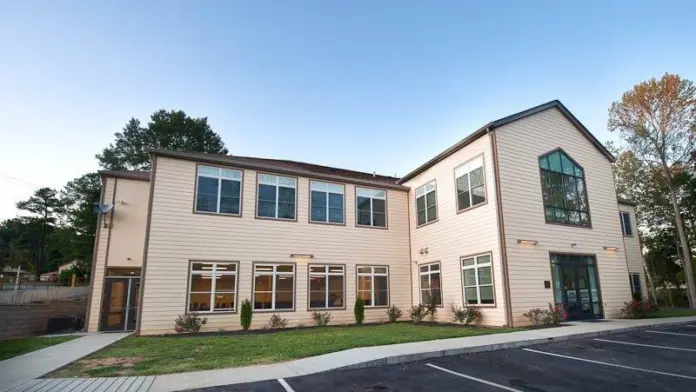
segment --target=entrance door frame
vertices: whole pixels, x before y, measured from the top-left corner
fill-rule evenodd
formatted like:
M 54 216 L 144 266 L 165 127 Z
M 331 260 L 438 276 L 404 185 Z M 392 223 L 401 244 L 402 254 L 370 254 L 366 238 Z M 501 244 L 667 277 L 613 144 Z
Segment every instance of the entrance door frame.
M 604 305 L 603 301 L 597 254 L 556 251 L 549 251 L 549 264 L 552 286 L 552 299 L 554 304 L 556 304 L 555 293 L 555 278 L 553 272 L 553 264 L 554 266 L 553 257 L 554 255 L 561 256 L 569 256 L 592 257 L 594 260 L 594 267 L 596 275 L 597 293 L 597 302 L 599 305 L 600 315 L 595 314 L 593 308 L 592 312 L 594 316 L 593 318 L 578 319 L 581 320 L 594 320 L 606 318 L 605 313 Z M 564 298 L 564 305 L 567 305 L 567 300 L 565 300 L 565 289 L 563 294 Z M 569 264 L 571 263 L 557 263 L 557 265 Z M 577 285 L 577 278 L 574 272 L 574 277 Z M 591 286 L 590 288 L 590 298 L 592 299 Z M 593 302 L 591 301 L 590 306 L 593 307 Z M 584 263 L 585 267 L 590 264 Z M 588 280 L 589 278 L 589 267 L 588 269 Z M 576 294 L 578 290 L 576 287 Z
M 99 322 L 99 326 L 98 330 L 102 332 L 132 331 L 135 328 L 129 329 L 129 317 L 131 313 L 132 304 L 137 304 L 138 298 L 131 298 L 132 296 L 134 285 L 134 281 L 136 280 L 140 281 L 140 276 L 106 276 L 104 279 L 104 286 L 102 302 L 101 316 Z M 126 304 L 124 310 L 123 328 L 113 329 L 105 328 L 105 322 L 108 315 L 109 298 L 111 289 L 109 280 L 124 280 L 128 281 L 126 292 Z

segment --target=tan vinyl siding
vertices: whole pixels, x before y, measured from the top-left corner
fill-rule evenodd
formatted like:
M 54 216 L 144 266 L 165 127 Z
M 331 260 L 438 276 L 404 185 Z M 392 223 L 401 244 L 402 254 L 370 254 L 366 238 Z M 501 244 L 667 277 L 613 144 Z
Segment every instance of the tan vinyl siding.
M 436 311 L 436 320 L 441 321 L 451 321 L 450 304 L 463 307 L 462 277 L 460 257 L 491 252 L 492 259 L 496 307 L 481 305 L 482 323 L 488 325 L 505 325 L 505 303 L 504 299 L 496 204 L 494 170 L 490 136 L 485 135 L 435 165 L 403 185 L 411 187 L 409 213 L 411 236 L 411 259 L 417 261 L 418 265 L 412 265 L 413 277 L 413 304 L 421 303 L 419 266 L 425 264 L 439 261 L 441 265 L 443 308 Z M 457 214 L 456 190 L 454 169 L 459 166 L 483 154 L 485 182 L 487 199 L 485 203 Z M 415 189 L 436 179 L 438 220 L 417 228 Z M 421 255 L 419 251 L 423 248 L 427 248 L 429 253 Z
M 523 322 L 522 313 L 532 308 L 545 308 L 549 302 L 553 302 L 553 290 L 544 288 L 544 280 L 552 281 L 549 252 L 589 254 L 596 255 L 605 318 L 620 316 L 620 309 L 624 302 L 630 298 L 626 261 L 614 187 L 611 164 L 599 150 L 556 109 L 551 109 L 496 129 L 499 157 L 502 205 L 506 238 L 513 317 L 516 323 Z M 560 147 L 584 168 L 592 225 L 592 229 L 549 224 L 545 223 L 538 160 L 538 156 Z M 538 246 L 518 244 L 516 239 L 539 240 Z M 618 247 L 617 252 L 603 250 L 603 246 Z
M 648 290 L 644 267 L 643 255 L 640 243 L 638 229 L 636 221 L 635 207 L 627 205 L 619 204 L 619 212 L 627 212 L 631 215 L 632 236 L 624 236 L 624 241 L 628 270 L 629 273 L 639 273 L 640 275 L 642 295 L 644 299 L 649 299 Z
M 111 244 L 109 248 L 108 267 L 129 267 L 136 268 L 142 266 L 142 261 L 148 204 L 149 188 L 149 182 L 119 178 L 117 184 L 114 211 L 111 234 Z
M 252 262 L 292 262 L 290 254 L 307 254 L 315 256 L 310 260 L 296 258 L 295 285 L 295 311 L 278 311 L 279 315 L 288 319 L 290 325 L 312 325 L 311 313 L 308 309 L 307 263 L 346 264 L 346 310 L 331 310 L 333 318 L 332 324 L 354 323 L 353 306 L 356 295 L 356 264 L 389 265 L 390 301 L 406 311 L 410 306 L 410 279 L 408 245 L 407 192 L 388 190 L 388 230 L 355 227 L 355 187 L 347 183 L 345 189 L 345 225 L 309 224 L 309 178 L 297 178 L 297 222 L 255 219 L 257 171 L 243 170 L 242 217 L 223 216 L 193 213 L 196 173 L 196 162 L 159 157 L 157 164 L 147 260 L 147 277 L 144 286 L 141 334 L 173 333 L 174 318 L 185 312 L 186 303 L 189 260 L 236 261 L 240 263 L 237 296 L 237 310 L 244 299 L 252 299 Z M 239 328 L 239 314 L 209 314 L 205 330 L 214 331 L 220 328 L 231 330 Z M 265 326 L 272 313 L 255 311 L 251 328 L 259 328 Z M 386 309 L 366 309 L 366 321 L 386 320 Z

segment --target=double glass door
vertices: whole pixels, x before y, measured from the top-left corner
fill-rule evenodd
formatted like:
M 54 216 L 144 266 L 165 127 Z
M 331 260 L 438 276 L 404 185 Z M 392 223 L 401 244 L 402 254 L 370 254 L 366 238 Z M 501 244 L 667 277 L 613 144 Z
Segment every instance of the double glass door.
M 135 330 L 136 324 L 138 296 L 140 285 L 140 278 L 122 277 L 107 277 L 105 280 L 105 288 L 102 315 L 100 331 L 122 331 Z
M 552 255 L 552 267 L 554 283 L 554 296 L 556 304 L 564 309 L 567 314 L 568 320 L 576 320 L 602 318 L 601 302 L 597 276 L 596 261 L 593 256 L 567 255 Z

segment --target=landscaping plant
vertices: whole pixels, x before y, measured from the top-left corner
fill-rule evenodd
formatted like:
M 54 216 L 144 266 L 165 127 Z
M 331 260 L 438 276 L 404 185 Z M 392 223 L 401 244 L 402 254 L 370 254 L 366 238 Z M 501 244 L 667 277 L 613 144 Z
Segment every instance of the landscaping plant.
M 252 306 L 249 300 L 245 299 L 241 306 L 240 321 L 241 327 L 242 325 L 243 330 L 249 330 L 252 320 L 253 311 Z
M 355 302 L 354 308 L 354 312 L 355 320 L 357 324 L 362 324 L 364 319 L 364 313 L 365 309 L 364 308 L 365 306 L 364 301 L 362 298 L 358 297 Z
M 625 302 L 624 306 L 621 310 L 622 314 L 623 314 L 628 318 L 636 319 L 640 319 L 645 318 L 651 313 L 652 309 L 648 301 L 640 301 L 633 299 L 629 302 Z
M 426 307 L 427 314 L 430 315 L 432 321 L 434 321 L 435 313 L 437 312 L 437 308 L 438 306 L 436 302 L 434 297 L 431 296 L 425 305 Z
M 328 312 L 319 312 L 316 311 L 312 312 L 312 317 L 314 321 L 315 325 L 320 327 L 327 326 L 330 322 L 332 318 L 332 315 Z
M 278 315 L 274 313 L 269 320 L 268 327 L 268 328 L 273 329 L 282 329 L 286 327 L 288 322 L 286 318 L 282 318 Z
M 428 310 L 426 306 L 422 304 L 418 304 L 418 305 L 413 306 L 410 311 L 409 314 L 411 321 L 415 324 L 421 323 L 423 320 L 428 314 Z
M 395 305 L 391 305 L 387 310 L 387 314 L 390 322 L 396 322 L 398 318 L 402 316 L 403 312 Z
M 530 321 L 530 323 L 533 327 L 544 326 L 556 326 L 558 325 L 567 318 L 567 314 L 564 309 L 559 306 L 549 303 L 547 311 L 539 308 L 532 309 L 522 315 Z
M 481 318 L 481 313 L 478 307 L 471 305 L 464 307 L 463 309 L 451 304 L 450 308 L 453 314 L 453 321 L 456 322 L 462 323 L 467 326 Z
M 184 315 L 180 315 L 176 318 L 175 323 L 175 331 L 178 333 L 196 333 L 200 331 L 201 327 L 207 323 L 207 318 L 201 318 L 195 315 L 191 314 L 186 314 Z

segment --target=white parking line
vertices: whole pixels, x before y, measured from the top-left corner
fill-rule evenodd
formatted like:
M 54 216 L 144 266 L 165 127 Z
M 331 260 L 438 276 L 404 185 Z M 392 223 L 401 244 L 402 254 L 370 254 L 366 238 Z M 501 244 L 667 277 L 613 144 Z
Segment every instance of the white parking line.
M 595 338 L 594 340 L 602 342 L 613 343 L 618 344 L 638 346 L 644 347 L 664 349 L 680 351 L 696 352 L 696 349 L 692 349 L 676 347 L 664 346 L 645 344 L 629 342 L 620 341 L 604 339 Z
M 523 392 L 523 391 L 492 382 L 463 374 L 458 372 L 443 368 L 433 364 L 427 363 L 426 365 L 432 368 L 451 374 L 464 378 L 472 380 L 481 383 L 508 391 L 513 392 Z
M 295 392 L 292 388 L 292 387 L 282 378 L 277 379 L 277 380 L 283 388 L 284 388 L 286 392 Z
M 626 369 L 643 372 L 657 374 L 674 377 L 687 379 L 696 380 L 696 377 L 678 374 L 663 372 L 640 368 L 633 367 L 611 363 L 581 358 L 547 352 L 526 348 L 522 349 L 529 352 L 530 352 L 552 356 L 562 358 L 591 363 Z
M 686 325 L 684 326 L 689 327 L 696 328 L 696 325 Z
M 678 336 L 692 337 L 696 337 L 696 334 L 680 333 L 663 331 L 647 330 L 645 330 L 645 332 L 652 333 L 669 335 Z

